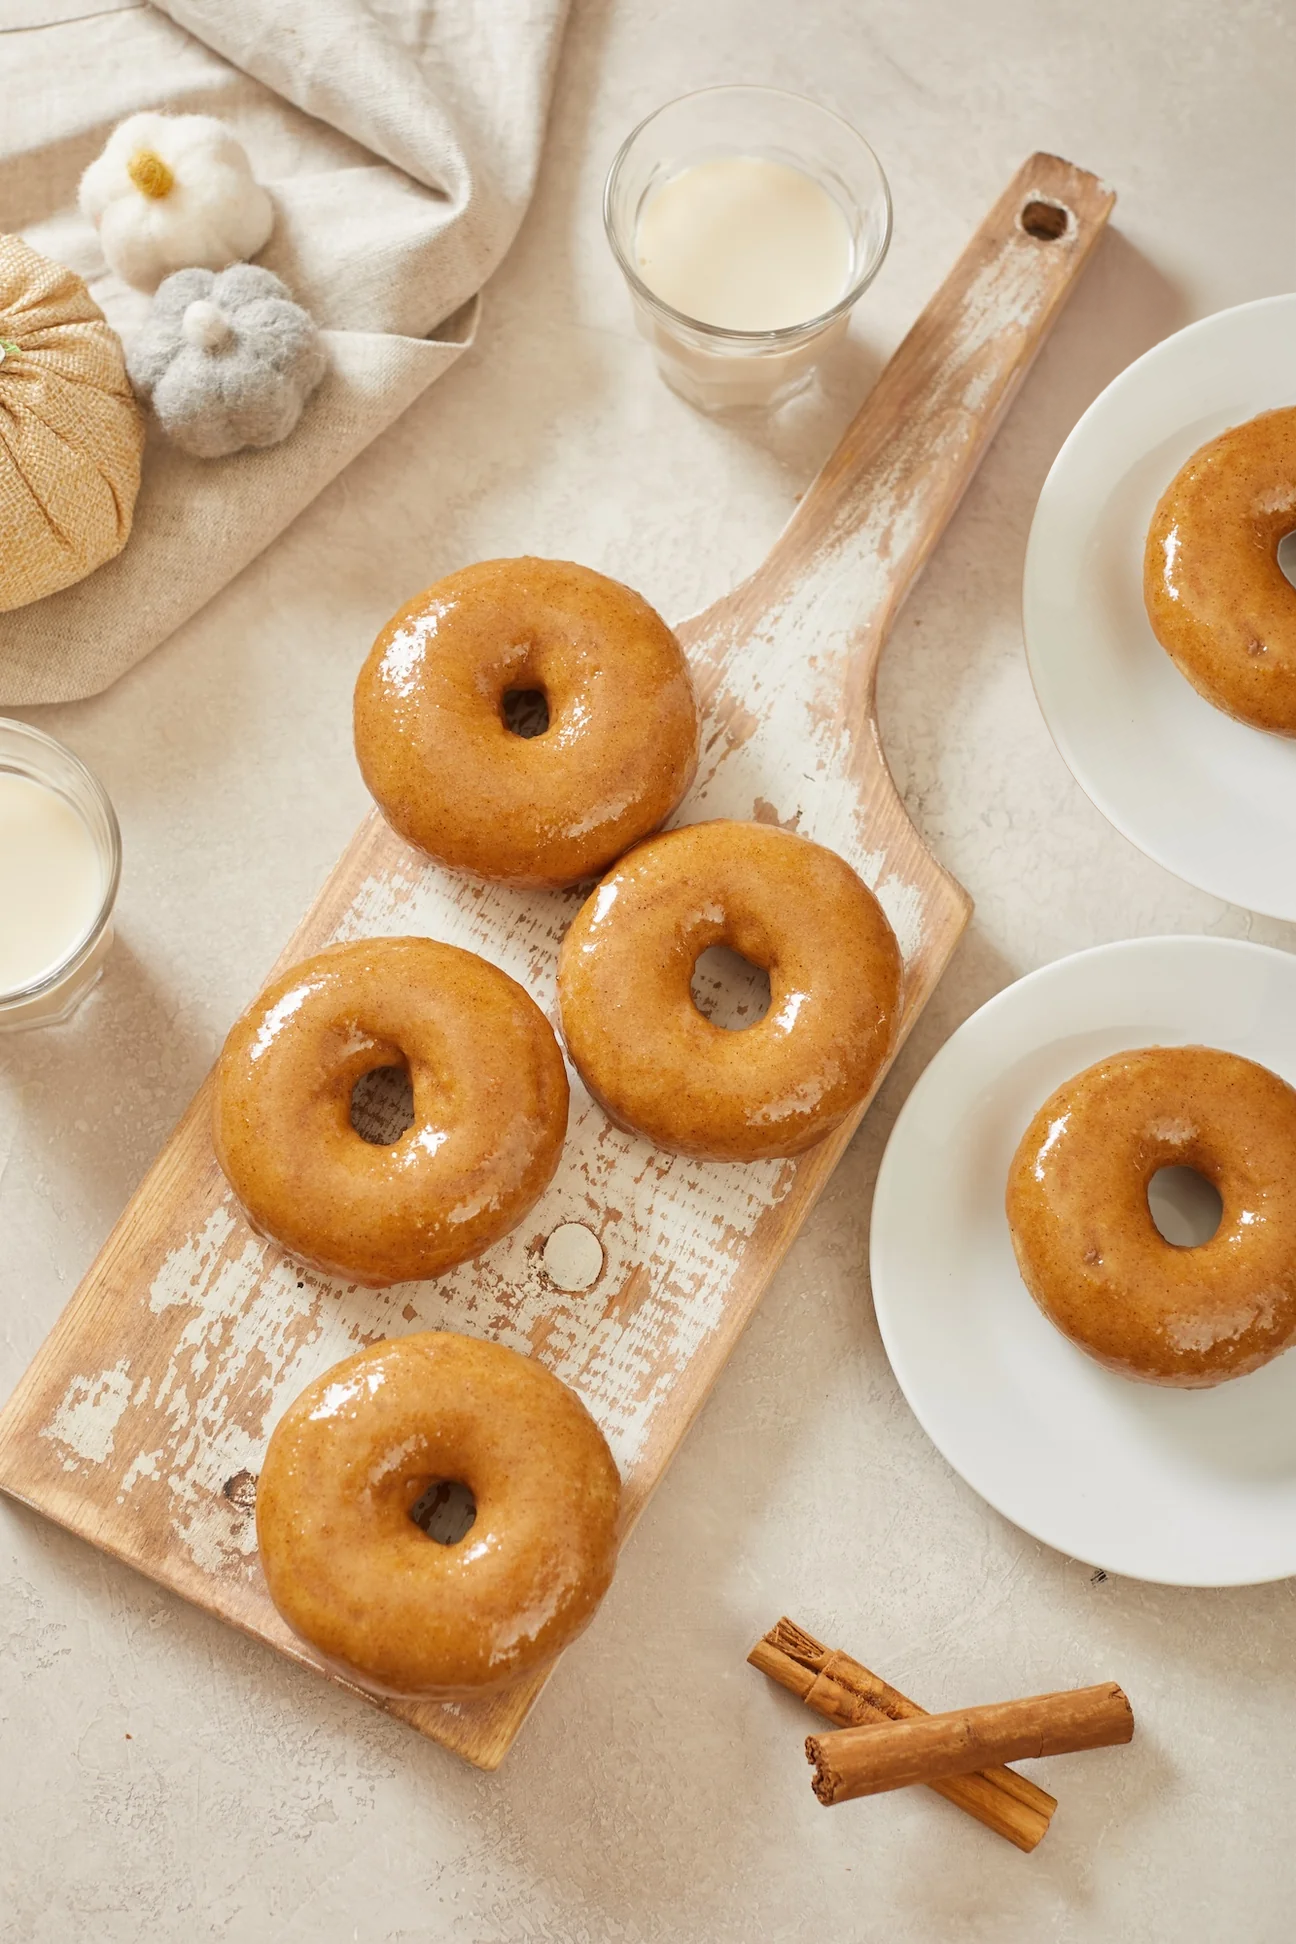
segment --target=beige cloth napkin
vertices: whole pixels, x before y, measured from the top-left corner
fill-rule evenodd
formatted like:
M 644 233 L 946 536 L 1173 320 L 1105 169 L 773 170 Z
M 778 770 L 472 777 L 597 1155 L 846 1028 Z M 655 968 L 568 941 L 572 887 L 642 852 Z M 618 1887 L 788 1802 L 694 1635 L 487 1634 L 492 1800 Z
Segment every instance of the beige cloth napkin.
M 220 115 L 239 133 L 276 204 L 276 230 L 258 259 L 282 277 L 325 330 L 331 369 L 294 433 L 280 446 L 207 462 L 188 458 L 150 431 L 133 534 L 122 554 L 77 585 L 0 618 L 0 706 L 59 701 L 96 693 L 150 651 L 259 553 L 346 464 L 464 352 L 476 323 L 475 294 L 510 245 L 533 187 L 567 0 L 164 0 L 165 8 L 114 0 L 0 0 L 0 225 L 84 275 L 112 325 L 126 337 L 148 304 L 106 271 L 94 231 L 75 211 L 77 181 L 118 120 L 143 108 Z

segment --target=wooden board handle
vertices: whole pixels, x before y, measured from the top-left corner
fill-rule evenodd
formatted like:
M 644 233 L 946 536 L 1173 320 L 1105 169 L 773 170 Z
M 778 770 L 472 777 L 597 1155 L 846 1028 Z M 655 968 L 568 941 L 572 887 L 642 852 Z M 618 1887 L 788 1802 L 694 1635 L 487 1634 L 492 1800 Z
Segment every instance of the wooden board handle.
M 776 573 L 852 529 L 903 481 L 903 500 L 896 506 L 899 549 L 892 566 L 892 604 L 898 606 L 955 509 L 1002 418 L 1106 224 L 1116 196 L 1093 175 L 1042 152 L 1028 159 L 978 228 L 953 269 L 913 326 L 803 500 L 771 555 L 766 570 Z
M 817 607 L 805 634 L 850 635 L 843 717 L 857 726 L 871 694 L 877 660 L 891 621 L 945 527 L 1041 344 L 1081 273 L 1114 205 L 1115 195 L 1098 177 L 1042 152 L 1027 160 L 979 227 L 958 261 L 892 358 L 768 557 L 748 582 L 716 605 L 714 629 L 701 617 L 692 632 L 713 638 L 713 664 L 722 663 L 752 616 L 797 606 L 809 585 Z

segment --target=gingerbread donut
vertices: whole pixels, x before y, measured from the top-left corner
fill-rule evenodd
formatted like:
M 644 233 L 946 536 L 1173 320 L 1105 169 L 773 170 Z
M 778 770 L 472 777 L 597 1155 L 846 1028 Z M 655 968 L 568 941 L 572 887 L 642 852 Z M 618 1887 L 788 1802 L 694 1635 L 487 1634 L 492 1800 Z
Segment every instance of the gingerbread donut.
M 1006 1208 L 1018 1265 L 1027 1287 L 1044 1314 L 1079 1347 L 1124 1376 L 1173 1387 L 1207 1387 L 1257 1369 L 1296 1341 L 1296 1091 L 1271 1070 L 1239 1056 L 1198 1045 L 1123 1052 L 1095 1064 L 1064 1084 L 1042 1106 L 1020 1141 L 1008 1178 Z M 1190 1166 L 1214 1183 L 1224 1207 L 1215 1236 L 1197 1247 L 1177 1247 L 1164 1239 L 1153 1222 L 1146 1193 L 1153 1174 L 1166 1166 Z
M 435 1331 L 378 1343 L 326 1371 L 292 1403 L 271 1436 L 256 1490 L 256 1528 L 262 1566 L 271 1599 L 288 1625 L 344 1677 L 385 1695 L 444 1699 L 480 1696 L 547 1665 L 588 1624 L 613 1575 L 620 1490 L 617 1468 L 602 1434 L 577 1395 L 538 1363 L 498 1343 Z M 411 1516 L 430 1486 L 447 1480 L 466 1484 L 476 1505 L 473 1523 L 456 1544 L 439 1544 Z
M 558 984 L 563 1034 L 584 1083 L 614 1121 L 666 1148 L 700 1158 L 735 1161 L 795 1155 L 820 1140 L 866 1100 L 891 1046 L 898 1017 L 903 962 L 895 936 L 875 897 L 842 857 L 806 839 L 763 824 L 719 821 L 675 830 L 639 845 L 602 881 L 573 921 L 560 953 Z M 742 1031 L 728 1031 L 703 1017 L 690 985 L 699 954 L 725 944 L 768 973 L 772 1000 L 765 1018 Z
M 598 573 L 568 562 L 523 558 L 479 563 L 438 582 L 403 608 L 380 633 L 357 681 L 354 706 L 355 748 L 364 779 L 388 821 L 401 835 L 443 865 L 519 886 L 556 888 L 598 875 L 630 845 L 658 827 L 681 801 L 697 767 L 698 719 L 687 663 L 674 634 L 638 594 Z M 540 716 L 516 730 L 513 703 L 525 697 Z
M 509 1231 L 535 1203 L 556 1170 L 567 1125 L 568 1087 L 562 1056 L 550 1025 L 526 992 L 502 971 L 467 951 L 419 937 L 394 937 L 333 946 L 273 980 L 230 1032 L 216 1070 L 214 1137 L 219 1164 L 253 1224 L 302 1261 L 356 1282 L 375 1285 L 432 1277 L 478 1254 Z M 352 1090 L 363 1074 L 386 1067 L 405 1068 L 412 1086 L 414 1123 L 390 1145 L 363 1139 L 351 1122 Z
M 1174 478 L 1158 503 L 1147 538 L 1144 560 L 1144 604 L 1158 640 L 1199 693 L 1224 712 L 1254 727 L 1296 737 L 1296 592 L 1277 563 L 1278 542 L 1296 526 L 1296 407 L 1271 411 L 1231 429 L 1201 447 Z

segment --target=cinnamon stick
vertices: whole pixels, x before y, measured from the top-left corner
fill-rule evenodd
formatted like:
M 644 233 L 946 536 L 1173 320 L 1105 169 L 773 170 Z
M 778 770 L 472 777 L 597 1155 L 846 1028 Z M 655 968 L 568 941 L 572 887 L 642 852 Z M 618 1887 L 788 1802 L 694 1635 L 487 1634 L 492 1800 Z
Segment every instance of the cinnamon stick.
M 1135 1725 L 1129 1701 L 1117 1684 L 1107 1683 L 1083 1689 L 1046 1694 L 903 1721 L 857 1727 L 806 1739 L 806 1755 L 815 1769 L 813 1791 L 824 1805 L 982 1769 L 988 1765 L 1128 1743 Z
M 926 1717 L 926 1711 L 847 1654 L 831 1650 L 785 1616 L 756 1643 L 748 1657 L 750 1663 L 832 1722 L 844 1727 Z M 981 1771 L 937 1780 L 926 1786 L 1025 1852 L 1033 1850 L 1047 1830 L 1057 1802 L 1049 1793 L 1007 1767 L 992 1767 Z

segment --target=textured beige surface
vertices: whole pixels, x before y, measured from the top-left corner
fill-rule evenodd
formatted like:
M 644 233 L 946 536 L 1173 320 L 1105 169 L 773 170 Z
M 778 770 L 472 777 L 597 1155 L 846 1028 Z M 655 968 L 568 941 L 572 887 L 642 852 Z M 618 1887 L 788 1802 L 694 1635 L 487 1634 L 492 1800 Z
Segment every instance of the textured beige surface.
M 1116 837 L 1072 783 L 1041 725 L 1021 654 L 1018 595 L 1026 526 L 1048 462 L 1088 399 L 1133 355 L 1196 314 L 1296 285 L 1287 185 L 1296 31 L 1274 7 L 1221 16 L 1203 0 L 1149 7 L 880 0 L 866 18 L 842 0 L 808 0 L 796 15 L 728 0 L 644 7 L 577 4 L 538 201 L 489 299 L 480 343 L 253 568 L 171 643 L 100 700 L 40 716 L 100 769 L 122 813 L 127 852 L 119 945 L 102 988 L 72 1027 L 0 1050 L 0 1319 L 6 1387 L 31 1354 L 363 808 L 346 741 L 349 686 L 376 627 L 406 597 L 462 560 L 535 548 L 625 576 L 670 616 L 695 609 L 759 560 L 859 393 L 1024 153 L 1045 145 L 1100 171 L 1121 190 L 1117 219 L 896 631 L 881 673 L 883 735 L 915 817 L 979 906 L 966 943 L 631 1543 L 604 1611 L 555 1679 L 502 1772 L 484 1777 L 179 1605 L 41 1522 L 0 1508 L 0 1755 L 21 1754 L 22 1788 L 0 1787 L 0 1897 L 15 1939 L 320 1944 L 441 1938 L 473 1944 L 739 1944 L 826 1934 L 889 1944 L 1285 1943 L 1291 1933 L 1289 1726 L 1296 1711 L 1296 1604 L 1290 1584 L 1212 1594 L 1093 1579 L 989 1512 L 938 1459 L 900 1399 L 875 1334 L 864 1277 L 868 1202 L 881 1144 L 912 1078 L 958 1020 L 1019 972 L 1080 946 L 1136 932 L 1206 930 L 1293 946 L 1296 933 L 1187 889 Z M 780 80 L 832 99 L 876 140 L 897 194 L 897 242 L 822 392 L 763 432 L 707 424 L 655 383 L 604 251 L 596 208 L 603 167 L 632 120 L 684 85 L 738 77 Z M 924 1791 L 824 1812 L 812 1802 L 800 1745 L 810 1718 L 742 1663 L 748 1646 L 784 1610 L 936 1709 L 1113 1677 L 1129 1692 L 1140 1726 L 1133 1746 L 1030 1766 L 1061 1803 L 1047 1839 L 1025 1858 Z

